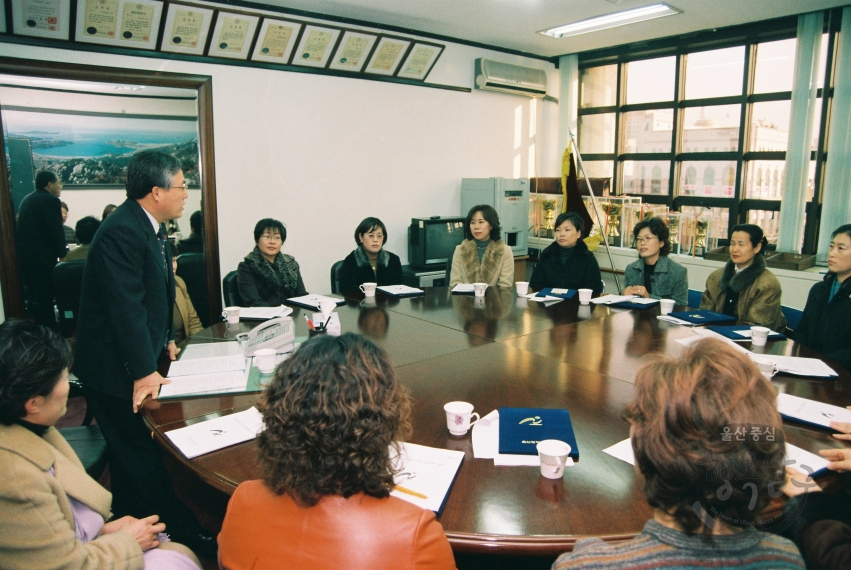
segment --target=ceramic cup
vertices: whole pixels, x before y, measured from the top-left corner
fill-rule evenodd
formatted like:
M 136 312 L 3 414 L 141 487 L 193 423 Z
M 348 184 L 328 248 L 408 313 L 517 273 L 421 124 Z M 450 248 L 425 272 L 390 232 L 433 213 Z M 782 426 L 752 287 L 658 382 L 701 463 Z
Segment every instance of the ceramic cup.
M 260 371 L 262 373 L 270 373 L 274 371 L 276 364 L 276 358 L 277 350 L 270 348 L 263 348 L 255 351 L 254 356 L 254 363 Z
M 588 305 L 592 297 L 593 291 L 592 289 L 578 289 L 579 299 L 581 305 Z
M 674 309 L 675 301 L 671 299 L 660 299 L 661 310 L 661 314 L 666 315 L 670 313 Z
M 470 403 L 459 401 L 453 401 L 444 405 L 444 409 L 446 414 L 447 427 L 452 435 L 462 435 L 466 434 L 470 427 L 478 421 L 480 417 L 478 413 L 473 412 L 474 406 Z M 471 421 L 471 416 L 475 416 L 475 420 Z
M 225 307 L 221 315 L 226 318 L 227 322 L 230 324 L 235 324 L 239 323 L 240 307 L 236 306 Z
M 767 342 L 768 336 L 770 332 L 770 328 L 759 326 L 751 326 L 751 332 L 752 344 L 755 346 L 765 346 Z
M 563 476 L 565 463 L 571 450 L 571 445 L 559 440 L 549 439 L 538 442 L 536 447 L 539 455 L 541 475 L 549 479 L 557 479 Z
M 524 296 L 528 294 L 529 283 L 524 281 L 516 282 L 516 291 L 518 296 Z
M 775 362 L 768 357 L 752 354 L 750 354 L 750 357 L 757 366 L 762 374 L 769 379 L 773 377 L 777 372 L 778 368 Z
M 374 297 L 377 285 L 377 283 L 371 282 L 366 282 L 359 286 L 360 290 L 364 293 L 366 297 Z
M 474 292 L 476 297 L 483 297 L 485 294 L 487 288 L 487 284 L 485 283 L 475 283 L 473 284 L 474 288 Z

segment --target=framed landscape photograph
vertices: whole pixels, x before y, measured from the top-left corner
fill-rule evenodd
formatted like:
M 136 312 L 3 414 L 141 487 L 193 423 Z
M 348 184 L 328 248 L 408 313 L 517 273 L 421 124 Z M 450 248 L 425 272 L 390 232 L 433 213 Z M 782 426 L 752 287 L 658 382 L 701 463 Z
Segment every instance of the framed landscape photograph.
M 143 49 L 154 49 L 156 45 L 163 6 L 162 2 L 151 0 L 79 0 L 77 7 L 75 40 L 83 42 Z
M 198 55 L 203 55 L 214 11 L 210 9 L 193 6 L 177 4 L 169 4 L 163 36 L 160 43 L 160 51 Z
M 292 52 L 302 27 L 302 23 L 292 21 L 264 18 L 262 22 L 255 47 L 251 57 L 252 61 L 260 61 L 283 64 L 289 63 Z
M 309 24 L 305 26 L 292 60 L 292 65 L 325 68 L 343 30 Z
M 218 11 L 213 32 L 213 39 L 210 45 L 207 55 L 235 59 L 246 60 L 260 19 L 259 16 L 249 15 Z
M 407 52 L 412 42 L 403 38 L 399 38 L 388 36 L 381 36 L 376 47 L 371 55 L 364 71 L 367 73 L 389 76 L 393 76 L 396 72 L 400 63 Z
M 433 67 L 445 47 L 443 45 L 420 42 L 416 42 L 410 51 L 396 75 L 396 77 L 418 80 L 424 80 Z
M 345 31 L 331 60 L 329 67 L 331 69 L 355 72 L 360 72 L 363 68 L 370 53 L 378 38 L 377 34 L 370 34 L 348 30 Z
M 12 0 L 12 22 L 14 34 L 51 39 L 70 40 L 70 8 L 71 0 Z

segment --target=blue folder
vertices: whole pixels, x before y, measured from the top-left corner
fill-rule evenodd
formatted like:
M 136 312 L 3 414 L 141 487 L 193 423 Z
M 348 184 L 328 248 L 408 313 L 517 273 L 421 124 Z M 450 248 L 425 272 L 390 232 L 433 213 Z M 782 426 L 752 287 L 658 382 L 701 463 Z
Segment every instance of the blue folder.
M 616 303 L 609 305 L 612 307 L 634 309 L 644 310 L 652 307 L 656 307 L 659 303 L 657 299 L 657 302 L 653 303 L 634 303 L 626 301 L 626 302 Z
M 537 297 L 542 297 L 547 296 L 558 297 L 564 299 L 569 299 L 573 298 L 576 294 L 578 290 L 571 289 L 567 289 L 567 292 L 563 294 L 556 294 L 552 293 L 552 288 L 545 288 L 536 294 Z
M 563 441 L 572 447 L 569 456 L 575 460 L 579 459 L 579 453 L 568 410 L 564 409 L 522 408 L 500 407 L 499 412 L 499 454 L 510 454 L 537 455 L 537 442 L 548 439 L 554 439 Z
M 731 316 L 707 310 L 689 310 L 691 311 L 670 312 L 669 316 L 694 324 L 702 325 L 707 324 L 713 324 L 723 322 L 735 321 L 736 317 Z
M 750 325 L 738 325 L 720 326 L 716 325 L 707 327 L 708 329 L 718 333 L 728 338 L 736 340 L 751 339 L 743 335 L 737 334 L 737 331 L 746 330 L 750 330 Z M 774 341 L 777 340 L 785 340 L 788 338 L 784 335 L 779 333 L 773 333 L 768 335 L 768 340 Z

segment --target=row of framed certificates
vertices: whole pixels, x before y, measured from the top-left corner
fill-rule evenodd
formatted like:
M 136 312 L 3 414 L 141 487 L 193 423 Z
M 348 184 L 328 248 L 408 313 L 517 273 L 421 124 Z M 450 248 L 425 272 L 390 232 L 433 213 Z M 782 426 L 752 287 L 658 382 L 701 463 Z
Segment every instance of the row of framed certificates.
M 12 14 L 11 30 L 1 21 L 2 31 L 18 35 L 72 41 L 72 3 L 76 9 L 73 41 L 119 47 L 263 62 L 389 76 L 424 81 L 446 46 L 414 39 L 331 26 L 318 23 L 182 3 L 153 0 L 11 0 Z

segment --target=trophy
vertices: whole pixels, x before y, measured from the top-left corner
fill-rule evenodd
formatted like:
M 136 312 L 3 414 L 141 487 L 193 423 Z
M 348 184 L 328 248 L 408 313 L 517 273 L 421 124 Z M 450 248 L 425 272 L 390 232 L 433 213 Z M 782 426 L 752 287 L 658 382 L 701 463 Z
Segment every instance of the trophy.
M 669 233 L 669 243 L 673 252 L 679 244 L 679 227 L 678 218 L 675 216 L 667 216 L 667 225 Z
M 694 256 L 703 256 L 706 248 L 706 243 L 708 223 L 706 220 L 696 220 L 696 235 L 694 249 Z
M 621 208 L 620 204 L 609 203 L 607 206 L 607 240 L 610 245 L 616 245 L 617 239 L 620 235 L 618 228 L 620 220 Z
M 542 229 L 542 237 L 551 238 L 554 236 L 554 229 L 555 209 L 557 204 L 555 199 L 548 199 L 542 201 L 542 207 L 545 213 L 544 223 Z

